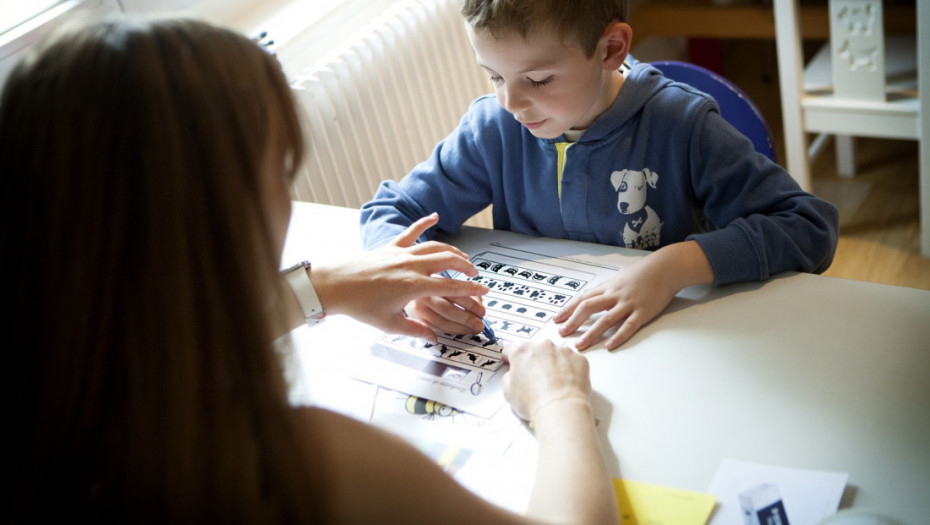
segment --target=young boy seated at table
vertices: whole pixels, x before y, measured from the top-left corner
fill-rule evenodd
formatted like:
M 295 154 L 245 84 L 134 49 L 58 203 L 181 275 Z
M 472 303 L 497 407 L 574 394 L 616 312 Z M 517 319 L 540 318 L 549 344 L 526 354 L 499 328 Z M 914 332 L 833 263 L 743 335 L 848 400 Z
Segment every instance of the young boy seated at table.
M 680 289 L 691 285 L 759 281 L 783 271 L 823 272 L 831 264 L 837 243 L 838 213 L 834 206 L 806 192 L 776 163 L 755 151 L 751 142 L 725 121 L 712 97 L 664 77 L 658 70 L 629 56 L 632 30 L 626 22 L 626 0 L 465 0 L 461 9 L 478 64 L 487 71 L 496 93 L 476 99 L 457 127 L 430 155 L 400 182 L 384 181 L 371 201 L 363 206 L 361 223 L 365 247 L 376 248 L 422 216 L 439 211 L 438 230 L 454 235 L 468 218 L 492 204 L 494 228 L 535 235 L 600 243 L 653 251 L 599 285 L 573 298 L 555 318 L 562 336 L 572 334 L 593 315 L 603 313 L 576 342 L 577 349 L 585 349 L 616 325 L 605 346 L 614 349 L 663 311 Z M 438 330 L 459 333 L 478 332 L 483 307 L 472 298 L 432 298 L 408 304 L 407 314 L 419 317 Z

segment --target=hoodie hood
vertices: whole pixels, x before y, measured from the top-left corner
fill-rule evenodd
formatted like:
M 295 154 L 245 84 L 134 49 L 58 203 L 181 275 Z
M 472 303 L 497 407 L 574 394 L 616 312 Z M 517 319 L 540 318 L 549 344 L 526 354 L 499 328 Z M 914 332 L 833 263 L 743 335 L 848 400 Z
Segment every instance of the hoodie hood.
M 638 120 L 636 116 L 651 100 L 657 96 L 666 88 L 672 84 L 681 85 L 667 78 L 657 69 L 648 63 L 641 62 L 630 56 L 627 60 L 631 67 L 619 92 L 612 105 L 596 119 L 580 138 L 578 142 L 594 142 L 611 139 L 615 135 L 625 132 L 625 126 L 630 125 Z M 565 141 L 564 136 L 547 141 L 552 143 Z M 713 102 L 711 98 L 704 95 L 705 98 Z M 701 93 L 694 90 L 689 90 L 695 93 Z

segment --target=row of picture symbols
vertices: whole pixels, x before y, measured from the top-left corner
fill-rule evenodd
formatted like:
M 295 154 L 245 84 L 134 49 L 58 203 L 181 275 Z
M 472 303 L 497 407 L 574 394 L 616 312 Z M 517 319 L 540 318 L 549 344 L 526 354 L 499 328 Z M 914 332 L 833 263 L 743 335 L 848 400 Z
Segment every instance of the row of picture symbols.
M 489 286 L 492 293 L 495 292 L 525 299 L 535 302 L 546 304 L 559 307 L 565 304 L 571 297 L 567 294 L 549 291 L 545 289 L 524 284 L 501 280 L 480 274 L 470 280 Z
M 567 290 L 578 290 L 588 283 L 584 280 L 553 273 L 541 271 L 525 267 L 503 263 L 480 257 L 476 257 L 472 261 L 478 269 L 495 274 L 528 281 L 546 284 L 552 286 L 563 288 Z
M 453 334 L 445 333 L 437 335 L 438 344 L 431 343 L 422 339 L 398 334 L 388 334 L 384 336 L 385 340 L 396 346 L 400 346 L 416 350 L 419 349 L 425 350 L 433 355 L 439 356 L 444 347 L 450 346 L 458 348 L 473 348 L 478 347 L 495 352 L 500 353 L 502 349 L 500 341 L 491 341 L 482 334 Z
M 500 355 L 503 342 L 499 339 L 492 342 L 481 334 L 456 335 L 446 334 L 440 337 L 437 344 L 428 343 L 424 344 L 436 357 L 464 364 L 481 369 L 495 371 L 503 365 Z M 464 346 L 458 343 L 466 342 Z
M 496 340 L 492 341 L 482 334 L 455 334 L 455 335 L 447 333 L 439 336 L 440 341 L 444 338 L 453 340 L 452 341 L 464 343 L 471 346 L 478 346 L 499 352 L 502 352 L 501 342 Z
M 501 342 L 499 341 L 482 346 L 475 345 L 476 342 L 487 341 L 482 335 L 456 335 L 446 334 L 446 338 L 440 337 L 439 342 L 435 344 L 419 339 L 401 335 L 387 336 L 390 344 L 426 358 L 444 362 L 467 365 L 476 369 L 495 371 L 501 367 L 503 363 L 500 357 L 501 349 Z M 464 340 L 468 344 L 461 344 Z
M 478 368 L 484 370 L 495 371 L 501 367 L 502 363 L 501 359 L 497 359 L 483 355 L 478 353 L 459 350 L 452 350 L 446 355 L 440 356 L 444 359 Z
M 502 333 L 503 334 L 516 336 L 527 339 L 531 338 L 539 331 L 539 327 L 503 318 L 498 318 L 486 316 L 485 319 L 499 337 Z
M 503 312 L 538 322 L 543 323 L 548 322 L 554 314 L 554 312 L 525 305 L 518 303 L 496 298 L 487 301 L 486 308 Z

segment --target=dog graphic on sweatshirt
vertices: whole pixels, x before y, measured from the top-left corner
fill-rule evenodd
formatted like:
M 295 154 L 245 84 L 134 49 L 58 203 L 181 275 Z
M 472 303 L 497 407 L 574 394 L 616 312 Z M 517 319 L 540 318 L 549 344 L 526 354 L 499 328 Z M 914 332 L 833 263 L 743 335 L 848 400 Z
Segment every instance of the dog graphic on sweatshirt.
M 636 249 L 647 249 L 659 246 L 662 223 L 660 219 L 653 209 L 646 204 L 646 196 L 649 188 L 655 189 L 659 176 L 648 168 L 641 171 L 628 170 L 614 171 L 610 177 L 611 183 L 618 196 L 617 209 L 623 215 L 624 223 L 622 234 L 623 246 Z

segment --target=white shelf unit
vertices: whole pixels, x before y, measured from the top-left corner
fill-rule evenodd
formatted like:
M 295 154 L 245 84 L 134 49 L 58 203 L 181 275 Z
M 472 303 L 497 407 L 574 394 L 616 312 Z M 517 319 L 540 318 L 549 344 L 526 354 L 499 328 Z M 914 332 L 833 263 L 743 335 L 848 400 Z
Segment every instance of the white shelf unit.
M 821 50 L 806 67 L 802 60 L 798 15 L 798 0 L 774 0 L 776 39 L 785 138 L 786 168 L 804 189 L 811 190 L 809 157 L 818 152 L 826 136 L 833 135 L 837 141 L 838 172 L 847 176 L 855 173 L 853 136 L 876 137 L 919 141 L 921 252 L 924 257 L 930 257 L 930 118 L 924 118 L 930 102 L 930 5 L 922 1 L 916 2 L 917 38 L 885 38 L 882 33 L 881 0 L 830 0 L 831 42 Z M 820 134 L 811 144 L 807 145 L 807 133 Z M 842 55 L 833 50 L 848 51 Z

